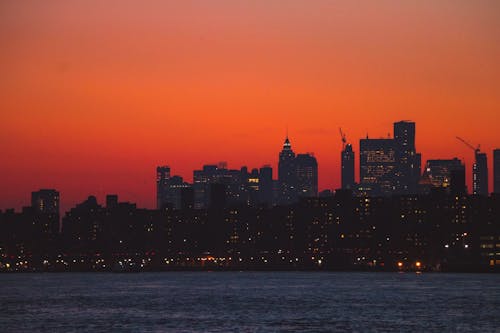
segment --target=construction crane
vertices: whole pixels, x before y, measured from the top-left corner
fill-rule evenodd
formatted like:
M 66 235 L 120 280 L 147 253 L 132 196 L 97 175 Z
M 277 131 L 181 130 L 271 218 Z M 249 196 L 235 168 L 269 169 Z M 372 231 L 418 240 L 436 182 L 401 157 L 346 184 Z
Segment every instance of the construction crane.
M 345 148 L 346 142 L 346 137 L 345 132 L 344 134 L 342 130 L 339 126 L 339 131 L 341 136 L 342 144 L 342 150 L 346 149 Z
M 479 153 L 480 151 L 480 146 L 478 143 L 477 147 L 475 147 L 471 144 L 465 140 L 460 137 L 457 136 L 456 138 L 463 143 L 468 147 L 471 149 L 475 151 L 475 153 Z

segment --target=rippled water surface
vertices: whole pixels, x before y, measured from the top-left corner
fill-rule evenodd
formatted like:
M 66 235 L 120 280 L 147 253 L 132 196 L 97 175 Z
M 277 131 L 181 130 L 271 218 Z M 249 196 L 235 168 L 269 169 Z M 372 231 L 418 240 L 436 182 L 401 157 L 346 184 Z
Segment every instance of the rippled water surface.
M 500 275 L 449 274 L 281 272 L 165 272 L 117 274 L 109 273 L 0 274 L 0 332 L 73 331 L 99 332 L 108 331 L 143 332 L 224 332 L 228 331 L 249 332 L 443 332 L 500 332 Z

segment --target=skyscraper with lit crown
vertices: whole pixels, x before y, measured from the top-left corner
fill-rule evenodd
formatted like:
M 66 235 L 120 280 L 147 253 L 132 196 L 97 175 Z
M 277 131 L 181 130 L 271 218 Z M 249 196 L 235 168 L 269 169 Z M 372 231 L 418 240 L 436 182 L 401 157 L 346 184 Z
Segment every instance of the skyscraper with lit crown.
M 297 200 L 297 195 L 296 188 L 297 182 L 295 166 L 295 154 L 292 149 L 288 136 L 287 136 L 284 142 L 282 151 L 279 153 L 278 172 L 279 190 L 280 188 L 279 199 L 280 204 L 288 204 L 293 202 Z

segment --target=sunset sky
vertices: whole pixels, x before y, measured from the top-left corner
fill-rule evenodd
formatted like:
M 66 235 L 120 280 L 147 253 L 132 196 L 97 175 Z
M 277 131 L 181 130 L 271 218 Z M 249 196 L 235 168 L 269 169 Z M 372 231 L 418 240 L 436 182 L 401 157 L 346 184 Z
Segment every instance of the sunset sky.
M 492 167 L 492 149 L 500 147 L 500 1 L 304 1 L 100 1 L 0 1 L 0 209 L 13 208 L 29 205 L 31 191 L 41 188 L 59 189 L 64 211 L 94 193 L 102 203 L 105 193 L 117 193 L 122 200 L 136 202 L 139 207 L 155 207 L 155 169 L 157 165 L 170 164 L 173 173 L 192 181 L 192 171 L 205 164 L 226 161 L 231 169 L 246 165 L 250 168 L 271 164 L 275 169 L 287 126 L 294 152 L 313 152 L 318 160 L 320 190 L 337 188 L 340 183 L 340 126 L 354 147 L 358 164 L 359 139 L 368 135 L 373 138 L 392 136 L 392 122 L 406 119 L 417 123 L 417 150 L 423 153 L 423 159 L 459 157 L 464 160 L 470 189 L 473 152 L 454 137 L 461 136 L 488 153 L 490 171 Z

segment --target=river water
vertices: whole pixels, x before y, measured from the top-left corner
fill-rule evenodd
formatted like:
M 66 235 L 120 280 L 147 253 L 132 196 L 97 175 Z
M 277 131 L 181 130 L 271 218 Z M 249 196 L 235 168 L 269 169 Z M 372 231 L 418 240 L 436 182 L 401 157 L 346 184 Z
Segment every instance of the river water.
M 160 273 L 29 273 L 0 275 L 0 332 L 243 332 L 500 332 L 500 275 L 489 274 L 397 273 L 266 272 L 164 272 Z

